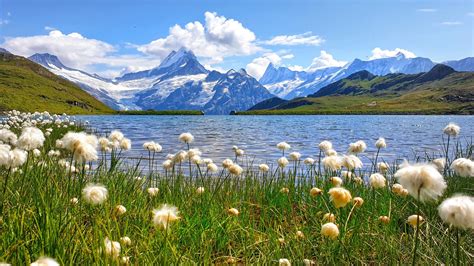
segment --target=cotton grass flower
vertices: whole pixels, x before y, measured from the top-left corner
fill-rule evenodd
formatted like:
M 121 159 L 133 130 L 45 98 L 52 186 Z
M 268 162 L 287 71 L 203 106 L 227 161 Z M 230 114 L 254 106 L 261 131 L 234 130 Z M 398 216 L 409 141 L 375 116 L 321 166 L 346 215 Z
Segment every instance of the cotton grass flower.
M 285 168 L 289 163 L 288 159 L 286 157 L 282 157 L 278 159 L 277 162 L 280 168 Z
M 334 240 L 335 239 L 339 236 L 339 230 L 336 224 L 335 224 L 331 222 L 324 224 L 321 229 L 321 234 L 324 236 Z
M 179 140 L 182 142 L 188 144 L 192 143 L 194 140 L 194 136 L 190 133 L 182 133 L 181 135 L 180 133 Z
M 0 144 L 0 166 L 4 166 L 8 167 L 10 163 L 10 152 L 11 148 L 10 145 L 4 144 Z
M 269 166 L 266 164 L 260 164 L 259 166 L 259 170 L 264 173 L 268 172 L 269 170 Z
M 299 161 L 301 157 L 301 154 L 298 152 L 291 152 L 289 155 L 290 160 L 295 161 Z
M 280 193 L 287 194 L 289 193 L 289 188 L 285 187 L 284 187 L 280 189 Z
M 318 146 L 321 151 L 324 152 L 325 152 L 332 149 L 332 143 L 326 140 L 321 142 L 320 142 Z
M 27 152 L 23 150 L 16 148 L 9 152 L 9 157 L 8 166 L 11 168 L 16 168 L 24 164 L 27 160 Z
M 363 164 L 359 158 L 357 156 L 353 155 L 346 155 L 342 157 L 342 165 L 348 169 L 349 170 L 359 169 L 362 168 Z
M 424 218 L 422 216 L 416 215 L 412 215 L 407 218 L 407 223 L 411 225 L 413 227 L 417 227 L 418 221 L 418 216 L 419 218 L 419 224 L 422 224 L 424 222 Z
M 379 173 L 373 173 L 369 178 L 369 182 L 372 187 L 378 189 L 378 188 L 382 188 L 386 186 L 386 180 L 384 176 Z
M 228 169 L 230 167 L 234 164 L 232 160 L 230 159 L 225 159 L 222 163 L 222 165 L 224 169 Z
M 120 259 L 120 263 L 124 265 L 128 265 L 130 262 L 130 257 L 128 256 L 122 256 Z
M 125 214 L 127 210 L 125 206 L 121 205 L 118 205 L 114 207 L 114 213 L 119 216 L 123 215 Z
M 157 195 L 158 195 L 159 191 L 159 188 L 153 187 L 149 187 L 151 188 L 147 188 L 147 192 L 149 196 L 153 197 Z
M 82 191 L 82 195 L 85 201 L 93 205 L 98 205 L 102 203 L 107 199 L 108 195 L 108 191 L 103 185 L 97 184 L 87 184 L 85 188 Z
M 394 176 L 404 188 L 408 190 L 409 194 L 415 198 L 421 201 L 428 201 L 435 200 L 443 194 L 447 186 L 445 181 L 442 176 L 433 165 L 429 164 L 421 164 L 411 165 L 407 163 L 402 164 L 402 168 L 397 171 Z
M 329 222 L 335 222 L 336 220 L 336 216 L 332 213 L 327 213 L 323 215 L 323 220 Z
M 460 134 L 460 128 L 457 124 L 453 123 L 449 123 L 443 130 L 444 134 L 455 137 Z
M 340 170 L 342 166 L 342 162 L 340 157 L 333 155 L 329 156 L 328 156 L 322 159 L 322 163 L 325 169 L 328 170 L 335 171 Z
M 16 146 L 21 149 L 28 151 L 29 151 L 42 147 L 45 140 L 45 138 L 43 132 L 39 129 L 35 127 L 25 127 L 27 128 L 23 128 L 22 132 L 19 138 L 18 138 Z
M 474 177 L 474 161 L 470 160 L 466 158 L 459 158 L 455 160 L 454 160 L 451 165 L 451 169 L 458 175 L 464 177 Z
M 208 171 L 212 173 L 214 173 L 218 171 L 218 167 L 217 165 L 213 163 L 209 163 L 208 165 L 207 163 L 207 167 L 206 165 Z
M 130 150 L 131 148 L 131 140 L 127 138 L 123 138 L 120 142 L 120 148 L 123 150 Z
M 305 165 L 314 165 L 315 161 L 313 158 L 305 158 L 307 159 L 303 159 L 305 160 L 303 161 Z
M 380 173 L 384 174 L 388 171 L 390 167 L 387 163 L 383 162 L 379 162 L 378 164 L 377 162 L 377 169 L 378 169 Z
M 461 195 L 456 195 L 452 197 L 445 200 L 439 205 L 438 210 L 439 215 L 443 222 L 457 228 L 464 229 L 474 229 L 474 197 Z
M 171 170 L 173 168 L 174 164 L 172 160 L 165 160 L 162 164 L 163 169 L 167 170 Z
M 122 245 L 126 246 L 130 246 L 132 242 L 130 238 L 127 236 L 122 237 L 120 239 L 120 243 L 121 241 Z
M 280 260 L 279 258 L 279 266 L 291 266 L 291 264 L 289 260 L 285 258 L 281 258 Z
M 0 141 L 14 145 L 16 145 L 17 141 L 17 135 L 10 130 L 8 129 L 2 128 L 4 129 L 0 129 Z
M 116 241 L 111 241 L 107 236 L 104 241 L 105 250 L 104 248 L 104 250 L 106 255 L 112 257 L 116 258 L 119 257 L 121 251 L 121 247 L 120 243 Z
M 380 216 L 378 219 L 379 221 L 385 224 L 391 223 L 390 222 L 390 218 L 387 216 Z
M 163 205 L 162 205 L 160 209 L 157 209 L 153 210 L 153 223 L 156 227 L 164 229 L 168 229 L 170 224 L 179 220 L 181 218 L 178 216 L 179 212 L 177 208 L 177 207 L 171 205 L 165 204 Z
M 198 187 L 196 190 L 196 194 L 199 194 L 197 195 L 203 194 L 205 190 L 204 187 Z
M 376 141 L 375 146 L 379 149 L 386 148 L 387 146 L 386 142 L 384 138 L 381 137 Z
M 296 235 L 296 238 L 300 239 L 304 239 L 305 237 L 304 233 L 302 231 L 298 230 L 295 235 Z
M 117 130 L 113 130 L 110 134 L 109 137 L 108 137 L 110 141 L 120 143 L 124 138 L 124 137 L 123 133 Z
M 311 188 L 310 192 L 309 192 L 312 197 L 315 197 L 322 194 L 324 192 L 321 189 L 314 187 L 312 188 Z
M 243 171 L 242 166 L 241 168 L 238 164 L 235 164 L 231 165 L 228 169 L 228 170 L 232 175 L 237 176 L 241 175 Z
M 237 216 L 241 213 L 235 208 L 229 208 L 227 211 L 228 214 L 232 216 Z
M 55 260 L 51 258 L 47 257 L 41 257 L 36 261 L 30 264 L 30 266 L 59 266 L 60 264 Z
M 357 207 L 361 207 L 363 205 L 364 201 L 361 197 L 355 197 L 353 200 L 354 205 Z
M 431 162 L 435 165 L 437 169 L 440 173 L 445 169 L 446 163 L 446 159 L 444 158 L 439 158 L 435 159 Z
M 329 150 L 325 151 L 325 155 L 328 156 L 336 156 L 339 154 L 333 149 L 327 149 Z
M 313 260 L 308 259 L 304 259 L 303 262 L 303 263 L 305 266 L 309 266 L 316 265 L 316 262 Z
M 340 208 L 345 206 L 350 202 L 352 198 L 351 194 L 347 189 L 340 187 L 334 187 L 329 190 L 328 193 L 330 195 L 330 199 L 333 203 L 336 208 Z
M 162 146 L 160 144 L 156 143 L 153 141 L 149 142 L 145 142 L 143 145 L 143 148 L 148 151 L 153 152 L 161 152 L 162 150 Z
M 277 144 L 277 148 L 282 151 L 288 150 L 292 147 L 287 143 L 285 142 L 281 142 Z
M 341 186 L 341 185 L 343 182 L 344 181 L 340 178 L 336 176 L 334 177 L 330 177 L 329 181 L 330 181 L 333 186 L 337 187 Z
M 397 183 L 395 184 L 393 184 L 392 187 L 391 191 L 395 194 L 400 195 L 403 193 L 403 189 L 404 189 L 402 185 Z
M 364 152 L 366 150 L 367 146 L 365 142 L 361 140 L 360 140 L 353 143 L 351 143 L 350 142 L 348 151 L 351 153 L 356 154 Z
M 244 155 L 245 151 L 244 153 L 244 150 L 240 149 L 236 149 L 235 152 L 235 156 L 239 157 Z

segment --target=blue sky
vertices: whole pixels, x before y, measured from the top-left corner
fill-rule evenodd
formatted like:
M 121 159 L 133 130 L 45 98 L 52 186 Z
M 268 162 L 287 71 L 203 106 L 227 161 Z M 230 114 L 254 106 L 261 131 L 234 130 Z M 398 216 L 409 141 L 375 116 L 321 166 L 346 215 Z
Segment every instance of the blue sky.
M 114 0 L 52 1 L 0 0 L 0 44 L 15 53 L 28 56 L 35 52 L 48 52 L 56 54 L 67 65 L 113 77 L 125 72 L 145 69 L 155 66 L 172 50 L 184 46 L 192 50 L 207 67 L 225 70 L 232 68 L 245 68 L 254 76 L 260 76 L 269 62 L 297 69 L 315 69 L 327 66 L 341 65 L 356 58 L 368 60 L 392 55 L 398 51 L 403 51 L 408 56 L 428 57 L 435 61 L 458 59 L 474 55 L 474 1 L 385 1 L 381 0 L 361 1 L 283 1 L 279 0 L 267 1 L 134 1 Z

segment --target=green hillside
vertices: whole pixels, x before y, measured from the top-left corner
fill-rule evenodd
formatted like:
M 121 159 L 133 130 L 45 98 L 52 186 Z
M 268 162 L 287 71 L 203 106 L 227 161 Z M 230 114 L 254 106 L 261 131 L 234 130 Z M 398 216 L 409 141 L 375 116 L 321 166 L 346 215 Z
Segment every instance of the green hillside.
M 411 75 L 405 74 L 391 74 L 384 76 L 375 76 L 366 71 L 357 72 L 346 78 L 326 86 L 316 93 L 303 98 L 299 98 L 288 101 L 272 108 L 237 113 L 240 114 L 322 114 L 474 114 L 474 72 L 457 72 L 447 66 L 437 65 L 430 72 Z
M 85 114 L 112 113 L 111 109 L 90 95 L 74 84 L 53 74 L 43 67 L 23 57 L 14 55 L 7 53 L 0 53 L 0 112 L 14 109 L 25 112 L 44 111 L 48 111 L 52 113 Z

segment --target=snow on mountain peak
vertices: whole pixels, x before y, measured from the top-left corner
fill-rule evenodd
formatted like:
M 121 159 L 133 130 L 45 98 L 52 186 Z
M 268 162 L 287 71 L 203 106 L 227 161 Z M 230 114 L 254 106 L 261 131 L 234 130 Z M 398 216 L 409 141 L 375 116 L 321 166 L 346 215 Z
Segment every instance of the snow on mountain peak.
M 59 59 L 57 56 L 47 53 L 41 53 L 43 54 L 37 53 L 35 53 L 35 54 L 29 57 L 28 59 L 44 66 L 49 66 L 53 67 L 53 66 L 61 69 L 68 69 Z
M 186 50 L 184 47 L 181 47 L 177 52 L 173 50 L 161 63 L 159 66 L 159 68 L 163 68 L 168 67 L 174 64 L 184 58 L 190 59 L 197 60 L 193 52 L 191 51 Z

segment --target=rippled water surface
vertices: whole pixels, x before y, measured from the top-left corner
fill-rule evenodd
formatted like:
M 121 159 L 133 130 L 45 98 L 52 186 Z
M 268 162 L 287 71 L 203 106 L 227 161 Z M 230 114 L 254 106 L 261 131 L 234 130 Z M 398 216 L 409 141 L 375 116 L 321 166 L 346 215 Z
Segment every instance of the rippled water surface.
M 346 151 L 349 143 L 360 139 L 366 141 L 368 149 L 362 156 L 363 160 L 367 161 L 375 150 L 374 144 L 378 137 L 384 137 L 388 143 L 388 147 L 380 153 L 383 159 L 392 162 L 396 159 L 405 158 L 412 159 L 415 153 L 420 154 L 427 152 L 431 154 L 439 154 L 442 141 L 442 130 L 447 123 L 454 122 L 462 126 L 460 140 L 470 140 L 474 135 L 474 116 L 362 116 L 339 115 L 335 116 L 78 116 L 79 120 L 87 120 L 93 128 L 103 133 L 115 129 L 121 130 L 126 136 L 132 140 L 132 150 L 127 152 L 125 156 L 134 157 L 147 156 L 142 147 L 143 142 L 152 140 L 160 143 L 163 147 L 163 153 L 156 157 L 161 160 L 169 153 L 174 153 L 186 147 L 178 141 L 179 134 L 183 132 L 191 132 L 195 137 L 195 141 L 191 146 L 198 147 L 203 153 L 203 158 L 211 158 L 217 161 L 233 157 L 232 145 L 236 145 L 244 150 L 249 159 L 255 158 L 255 162 L 273 162 L 282 155 L 275 146 L 278 142 L 285 141 L 291 145 L 291 151 L 299 151 L 304 158 L 309 156 L 316 157 L 318 153 L 317 144 L 323 140 L 330 140 L 338 152 L 342 153 Z

